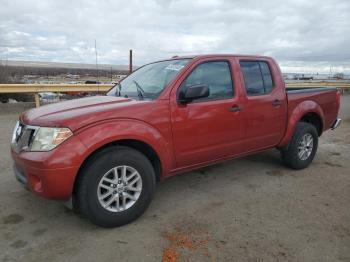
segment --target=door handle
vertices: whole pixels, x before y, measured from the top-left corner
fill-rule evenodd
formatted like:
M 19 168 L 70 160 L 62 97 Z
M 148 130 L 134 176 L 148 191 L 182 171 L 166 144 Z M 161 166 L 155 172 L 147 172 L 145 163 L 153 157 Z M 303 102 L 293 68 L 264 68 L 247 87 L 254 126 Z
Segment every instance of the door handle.
M 229 108 L 229 111 L 232 112 L 238 112 L 242 110 L 239 106 L 233 106 Z
M 282 103 L 283 102 L 277 99 L 273 101 L 272 104 L 274 107 L 280 106 Z

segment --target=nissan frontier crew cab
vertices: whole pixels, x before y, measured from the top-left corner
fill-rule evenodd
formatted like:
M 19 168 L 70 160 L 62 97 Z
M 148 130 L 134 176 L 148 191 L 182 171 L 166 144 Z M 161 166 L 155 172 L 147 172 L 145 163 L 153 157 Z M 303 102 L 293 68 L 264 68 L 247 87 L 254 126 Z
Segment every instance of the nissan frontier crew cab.
M 75 207 L 95 224 L 105 227 L 121 226 L 138 218 L 150 204 L 157 182 L 176 174 L 206 166 L 229 159 L 248 155 L 272 148 L 280 150 L 284 163 L 292 169 L 306 168 L 312 161 L 316 153 L 319 138 L 325 130 L 337 128 L 341 121 L 337 117 L 340 104 L 340 92 L 333 88 L 294 89 L 286 91 L 280 68 L 273 59 L 264 56 L 228 55 L 201 55 L 188 57 L 177 57 L 148 64 L 141 67 L 112 88 L 106 95 L 83 98 L 44 106 L 24 112 L 20 117 L 13 133 L 11 147 L 15 176 L 32 192 L 46 198 L 65 200 L 72 200 Z

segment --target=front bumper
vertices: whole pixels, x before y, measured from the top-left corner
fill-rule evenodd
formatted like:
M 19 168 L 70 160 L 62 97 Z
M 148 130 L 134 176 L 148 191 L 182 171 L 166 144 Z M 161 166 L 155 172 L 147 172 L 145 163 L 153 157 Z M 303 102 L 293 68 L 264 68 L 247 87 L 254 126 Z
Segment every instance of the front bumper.
M 77 172 L 77 168 L 68 168 L 57 170 L 50 170 L 38 169 L 27 166 L 19 166 L 17 162 L 14 165 L 14 171 L 16 179 L 27 189 L 44 198 L 65 200 L 69 199 L 72 193 L 74 181 L 75 176 Z
M 27 152 L 25 151 L 17 152 L 11 147 L 11 153 L 14 164 L 14 172 L 17 180 L 28 189 L 36 194 L 45 198 L 64 200 L 69 199 L 72 195 L 75 179 L 84 158 L 83 154 L 86 150 L 85 145 L 84 147 L 78 138 L 72 138 L 63 143 L 54 150 L 47 152 Z
M 341 118 L 337 118 L 336 120 L 331 127 L 332 130 L 337 129 L 335 128 L 339 127 L 340 123 L 341 125 L 342 119 Z

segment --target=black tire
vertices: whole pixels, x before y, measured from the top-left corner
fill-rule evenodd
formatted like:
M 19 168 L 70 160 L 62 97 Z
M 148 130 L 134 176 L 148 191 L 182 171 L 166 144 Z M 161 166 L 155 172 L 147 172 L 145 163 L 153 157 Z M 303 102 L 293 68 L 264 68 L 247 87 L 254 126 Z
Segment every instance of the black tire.
M 155 189 L 155 173 L 153 167 L 148 159 L 140 152 L 131 148 L 123 146 L 114 146 L 103 149 L 92 156 L 84 167 L 79 175 L 75 190 L 76 201 L 79 211 L 93 223 L 102 227 L 116 227 L 124 225 L 133 221 L 143 214 L 151 202 Z M 142 189 L 140 195 L 135 203 L 129 208 L 123 211 L 113 212 L 106 209 L 101 205 L 98 199 L 97 192 L 98 185 L 104 174 L 113 168 L 122 165 L 126 165 L 134 168 L 140 174 L 142 182 Z
M 294 133 L 288 146 L 282 149 L 281 152 L 282 158 L 285 164 L 289 167 L 295 169 L 303 169 L 310 165 L 313 160 L 317 150 L 318 144 L 318 134 L 316 128 L 312 125 L 308 123 L 304 122 L 299 122 L 296 127 Z M 298 148 L 300 143 L 302 139 L 306 134 L 310 134 L 313 139 L 313 147 L 310 155 L 304 160 L 299 157 L 299 152 Z

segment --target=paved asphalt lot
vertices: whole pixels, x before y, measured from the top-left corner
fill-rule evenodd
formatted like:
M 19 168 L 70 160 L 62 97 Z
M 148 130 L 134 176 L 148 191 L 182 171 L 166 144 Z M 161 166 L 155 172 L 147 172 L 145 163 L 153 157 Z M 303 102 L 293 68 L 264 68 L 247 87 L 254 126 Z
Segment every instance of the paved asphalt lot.
M 183 261 L 350 261 L 350 96 L 343 97 L 342 118 L 345 120 L 340 128 L 334 131 L 329 131 L 322 136 L 318 152 L 313 163 L 307 170 L 293 171 L 282 166 L 278 151 L 272 150 L 257 155 L 230 161 L 203 169 L 174 177 L 158 185 L 154 200 L 146 213 L 135 222 L 121 228 L 109 229 L 98 228 L 65 208 L 62 203 L 39 198 L 23 189 L 13 176 L 9 151 L 10 136 L 18 114 L 0 109 L 0 261 L 156 261 L 176 259 Z

